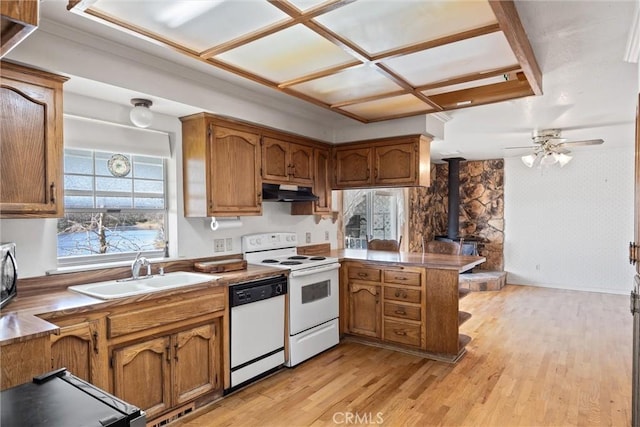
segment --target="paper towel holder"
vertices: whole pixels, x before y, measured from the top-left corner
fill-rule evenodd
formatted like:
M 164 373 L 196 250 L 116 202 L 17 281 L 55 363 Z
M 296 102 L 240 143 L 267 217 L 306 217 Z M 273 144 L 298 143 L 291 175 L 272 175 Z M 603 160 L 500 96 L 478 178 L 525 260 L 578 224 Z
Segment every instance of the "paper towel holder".
M 234 228 L 241 227 L 242 223 L 239 216 L 234 217 L 217 220 L 216 217 L 211 217 L 210 227 L 212 231 L 216 231 L 221 228 Z

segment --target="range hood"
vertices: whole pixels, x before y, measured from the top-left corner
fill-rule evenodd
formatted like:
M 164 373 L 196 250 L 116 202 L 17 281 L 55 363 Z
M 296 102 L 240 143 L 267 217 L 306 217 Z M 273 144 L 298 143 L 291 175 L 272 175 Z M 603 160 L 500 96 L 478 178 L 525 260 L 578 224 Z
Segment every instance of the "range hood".
M 263 201 L 299 202 L 306 201 L 315 201 L 319 200 L 319 197 L 313 194 L 310 187 L 301 187 L 285 185 L 271 184 L 263 184 Z

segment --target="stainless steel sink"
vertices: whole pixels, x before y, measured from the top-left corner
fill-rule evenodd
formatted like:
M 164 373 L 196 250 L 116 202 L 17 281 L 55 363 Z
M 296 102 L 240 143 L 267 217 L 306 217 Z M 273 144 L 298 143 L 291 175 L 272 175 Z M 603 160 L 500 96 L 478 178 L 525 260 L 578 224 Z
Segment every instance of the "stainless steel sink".
M 105 300 L 125 297 L 155 292 L 214 281 L 220 279 L 222 276 L 201 273 L 183 272 L 174 272 L 161 275 L 156 275 L 148 277 L 144 277 L 134 280 L 114 280 L 67 287 L 69 290 Z

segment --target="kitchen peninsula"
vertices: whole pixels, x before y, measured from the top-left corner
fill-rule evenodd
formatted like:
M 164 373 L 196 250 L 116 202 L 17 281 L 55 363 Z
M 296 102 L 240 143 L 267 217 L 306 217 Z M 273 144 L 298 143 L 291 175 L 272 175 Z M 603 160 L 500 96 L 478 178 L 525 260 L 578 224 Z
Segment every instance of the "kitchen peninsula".
M 345 249 L 332 251 L 331 255 L 340 259 L 342 265 L 340 279 L 340 331 L 342 336 L 373 344 L 408 351 L 439 360 L 455 362 L 464 354 L 466 345 L 471 338 L 459 333 L 459 326 L 471 317 L 469 313 L 459 310 L 458 300 L 469 292 L 460 290 L 458 284 L 458 275 L 484 262 L 485 257 Z

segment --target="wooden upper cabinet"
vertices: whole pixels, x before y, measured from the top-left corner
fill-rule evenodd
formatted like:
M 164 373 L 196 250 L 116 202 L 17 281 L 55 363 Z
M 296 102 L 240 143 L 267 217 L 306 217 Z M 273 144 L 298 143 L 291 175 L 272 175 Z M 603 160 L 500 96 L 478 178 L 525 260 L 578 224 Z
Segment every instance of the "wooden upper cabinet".
M 291 210 L 291 215 L 306 215 L 317 214 L 319 215 L 331 213 L 331 186 L 330 179 L 331 161 L 329 148 L 314 148 L 313 154 L 314 160 L 313 182 L 312 191 L 319 199 L 314 202 L 300 202 L 292 203 Z
M 262 177 L 263 181 L 268 182 L 291 184 L 298 184 L 310 187 L 313 183 L 313 148 L 308 146 L 280 140 L 272 137 L 265 136 L 263 139 L 262 158 L 263 168 Z
M 249 128 L 214 118 L 204 113 L 182 118 L 183 148 L 184 204 L 185 217 L 260 215 L 262 211 L 262 192 L 260 174 L 261 156 L 260 135 Z
M 410 185 L 414 180 L 416 176 L 416 166 L 415 157 L 416 145 L 412 143 L 398 144 L 374 148 L 374 160 L 375 164 L 374 173 L 374 185 L 401 185 L 406 184 Z
M 335 188 L 367 187 L 372 184 L 371 166 L 372 152 L 371 148 L 344 148 L 340 147 L 335 149 Z
M 383 187 L 430 186 L 430 141 L 427 137 L 420 135 L 381 139 L 341 145 L 334 148 L 335 164 L 334 189 L 352 188 Z
M 4 57 L 8 52 L 16 46 L 37 28 L 39 16 L 39 1 L 29 0 L 2 0 L 0 3 L 0 58 Z
M 63 128 L 62 86 L 67 78 L 5 62 L 1 63 L 0 70 L 1 81 L 0 96 L 0 115 L 2 123 L 0 127 L 0 183 L 0 218 L 41 217 L 62 217 L 64 209 L 62 171 L 63 157 Z

